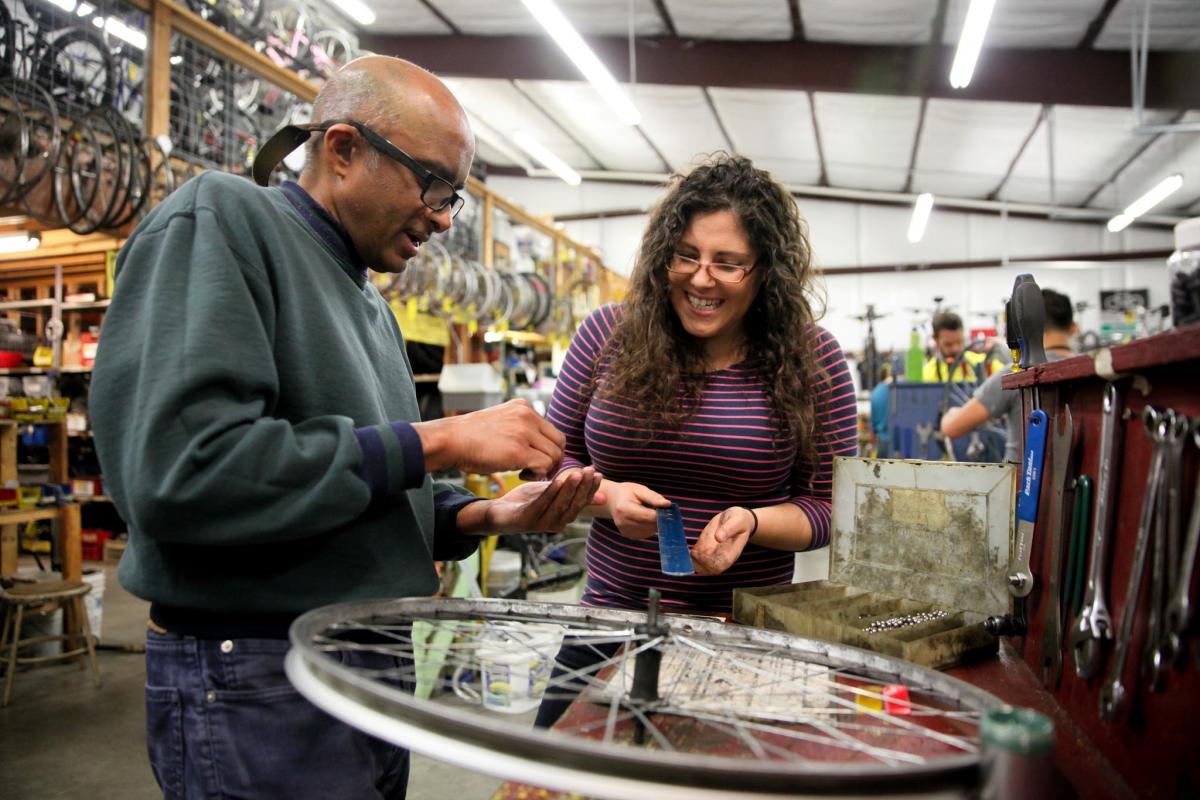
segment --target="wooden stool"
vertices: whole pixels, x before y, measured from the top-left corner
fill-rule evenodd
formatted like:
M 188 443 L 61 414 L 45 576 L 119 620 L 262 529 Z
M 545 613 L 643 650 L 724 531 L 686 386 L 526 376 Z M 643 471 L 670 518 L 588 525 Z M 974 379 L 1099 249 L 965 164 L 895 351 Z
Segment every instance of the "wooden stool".
M 0 588 L 0 599 L 6 604 L 3 629 L 0 639 L 0 650 L 6 670 L 4 691 L 1 706 L 8 706 L 14 676 L 18 665 L 44 663 L 88 656 L 96 688 L 101 686 L 101 678 L 83 598 L 92 588 L 90 584 L 79 581 L 48 581 L 50 582 L 19 583 L 8 589 Z M 42 635 L 21 639 L 21 630 L 26 608 L 38 613 L 53 611 L 57 607 L 71 609 L 81 628 L 81 634 Z M 83 638 L 83 644 L 55 655 L 22 657 L 18 654 L 21 648 L 45 642 L 73 640 Z

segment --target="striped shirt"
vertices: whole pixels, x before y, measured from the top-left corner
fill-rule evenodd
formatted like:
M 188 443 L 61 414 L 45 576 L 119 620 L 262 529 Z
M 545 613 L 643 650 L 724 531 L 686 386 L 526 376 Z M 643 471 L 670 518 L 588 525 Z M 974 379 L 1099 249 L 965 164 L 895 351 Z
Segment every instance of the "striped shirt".
M 593 464 L 609 481 L 640 483 L 679 504 L 689 544 L 693 544 L 712 518 L 731 506 L 762 507 L 792 502 L 808 517 L 813 533 L 811 549 L 828 545 L 831 522 L 832 460 L 835 455 L 854 455 L 857 414 L 851 376 L 837 341 L 825 329 L 814 325 L 810 345 L 826 376 L 815 389 L 815 422 L 823 435 L 817 446 L 818 462 L 814 470 L 799 460 L 797 443 L 777 439 L 778 425 L 773 421 L 763 379 L 752 370 L 739 364 L 708 373 L 699 405 L 679 431 L 659 432 L 654 439 L 639 409 L 619 398 L 598 398 L 586 395 L 593 369 L 600 385 L 609 371 L 609 358 L 600 355 L 622 312 L 617 304 L 597 309 L 580 327 L 568 352 L 546 417 L 567 437 L 562 469 Z M 595 518 L 587 545 L 588 580 L 583 605 L 644 609 L 649 588 L 659 588 L 663 604 L 675 611 L 729 614 L 733 588 L 785 584 L 792 581 L 794 554 L 748 544 L 735 564 L 720 576 L 667 577 L 660 570 L 657 535 L 638 541 L 621 536 L 612 520 Z

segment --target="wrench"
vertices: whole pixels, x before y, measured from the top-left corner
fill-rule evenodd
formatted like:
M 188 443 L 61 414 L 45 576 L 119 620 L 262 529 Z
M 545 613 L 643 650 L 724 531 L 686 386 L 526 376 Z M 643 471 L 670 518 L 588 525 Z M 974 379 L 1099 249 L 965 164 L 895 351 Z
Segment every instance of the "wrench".
M 919 460 L 928 458 L 928 443 L 933 433 L 934 427 L 932 423 L 918 423 L 915 428 L 918 438 L 918 450 L 916 456 Z
M 1127 692 L 1123 682 L 1123 675 L 1136 612 L 1151 531 L 1159 495 L 1162 490 L 1166 453 L 1166 422 L 1152 409 L 1148 407 L 1143 414 L 1143 422 L 1155 446 L 1143 500 L 1134 552 L 1124 602 L 1119 633 L 1107 680 L 1100 693 L 1099 704 L 1101 720 L 1115 721 L 1123 708 Z
M 1169 461 L 1171 451 L 1177 438 L 1175 412 L 1170 409 L 1158 409 L 1148 405 L 1143 411 L 1143 420 L 1148 430 L 1154 429 L 1155 457 L 1164 464 L 1156 501 L 1156 511 L 1152 534 L 1150 604 L 1143 647 L 1142 673 L 1151 692 L 1161 688 L 1166 665 L 1160 645 L 1163 632 L 1163 604 L 1167 582 L 1168 508 L 1170 476 Z
M 1052 480 L 1053 500 L 1050 518 L 1051 554 L 1046 607 L 1041 646 L 1043 673 L 1043 683 L 1049 688 L 1056 688 L 1061 678 L 1062 660 L 1061 591 L 1060 586 L 1066 485 L 1068 480 L 1074 433 L 1073 419 L 1069 405 L 1065 405 L 1062 421 L 1055 427 L 1052 440 Z
M 1183 669 L 1186 653 L 1183 643 L 1183 637 L 1189 624 L 1191 612 L 1189 597 L 1198 544 L 1200 544 L 1200 474 L 1198 474 L 1196 488 L 1193 494 L 1193 504 L 1180 561 L 1178 573 L 1172 587 L 1173 591 L 1166 611 L 1165 634 L 1168 640 L 1168 648 L 1175 658 L 1176 666 Z M 1194 444 L 1200 449 L 1200 417 L 1193 423 L 1192 436 Z
M 1069 637 L 1076 673 L 1080 678 L 1089 679 L 1099 674 L 1101 665 L 1102 641 L 1113 638 L 1112 618 L 1106 604 L 1104 571 L 1108 563 L 1108 550 L 1116 484 L 1116 469 L 1120 466 L 1123 396 L 1117 385 L 1111 382 L 1106 385 L 1104 393 L 1099 476 L 1087 581 L 1083 605 L 1071 628 Z
M 1035 409 L 1029 414 L 1026 438 L 1026 450 L 1020 478 L 1020 490 L 1017 506 L 1017 529 L 1016 546 L 1007 576 L 1009 593 L 1016 598 L 1027 597 L 1032 590 L 1035 581 L 1030 569 L 1030 558 L 1040 498 L 1046 434 L 1048 426 L 1047 415 L 1042 409 Z
M 1163 439 L 1165 469 L 1158 497 L 1158 523 L 1154 529 L 1154 560 L 1152 573 L 1150 620 L 1146 635 L 1146 665 L 1148 685 L 1154 692 L 1162 688 L 1168 664 L 1176 658 L 1175 642 L 1170 638 L 1166 624 L 1166 610 L 1164 604 L 1175 584 L 1175 575 L 1179 570 L 1175 562 L 1178 558 L 1177 546 L 1181 536 L 1178 527 L 1179 508 L 1182 492 L 1183 447 L 1187 442 L 1189 424 L 1187 416 L 1176 413 L 1175 409 L 1167 409 L 1159 414 L 1158 433 Z

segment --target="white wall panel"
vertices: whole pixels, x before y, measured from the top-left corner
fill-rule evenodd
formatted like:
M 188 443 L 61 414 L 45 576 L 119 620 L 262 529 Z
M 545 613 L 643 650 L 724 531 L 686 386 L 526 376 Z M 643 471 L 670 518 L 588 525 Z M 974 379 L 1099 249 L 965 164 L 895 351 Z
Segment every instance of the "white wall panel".
M 596 158 L 607 170 L 645 172 L 661 172 L 665 167 L 637 129 L 621 123 L 612 110 L 588 83 L 560 81 L 516 81 L 544 111 L 553 116 L 593 153 Z
M 634 100 L 643 116 L 641 127 L 670 163 L 672 170 L 684 171 L 708 153 L 726 149 L 727 145 L 718 125 L 710 110 L 700 87 L 686 86 L 670 86 L 643 84 L 635 88 Z
M 756 165 L 771 172 L 778 179 L 786 183 L 817 184 L 821 175 L 809 98 L 806 92 L 723 88 L 709 88 L 713 102 L 737 151 L 755 161 Z
M 665 0 L 665 6 L 680 36 L 708 39 L 771 40 L 791 39 L 793 32 L 790 14 L 787 3 L 781 0 L 707 0 L 703 3 L 692 0 Z
M 1195 0 L 1154 0 L 1151 7 L 1149 44 L 1151 49 L 1200 50 L 1200 3 Z M 1122 0 L 1115 8 L 1095 45 L 1098 49 L 1129 50 L 1131 29 L 1135 28 L 1140 31 L 1144 6 L 1142 0 Z
M 800 5 L 807 40 L 816 41 L 832 41 L 865 44 L 923 44 L 929 40 L 931 25 L 937 6 L 937 0 L 856 0 L 852 3 L 845 0 L 801 0 Z
M 964 197 L 984 197 L 996 187 L 1041 113 L 1041 108 L 1038 104 L 945 100 L 935 98 L 928 101 L 914 172 L 913 191 Z
M 904 186 L 920 105 L 919 98 L 821 93 L 813 94 L 814 112 L 817 118 L 830 184 L 837 186 L 898 191 Z
M 544 30 L 519 0 L 500 2 L 493 0 L 435 0 L 436 7 L 465 34 L 484 35 L 540 35 Z M 555 0 L 558 6 L 565 16 L 583 36 L 626 35 L 629 23 L 628 0 Z M 636 0 L 633 7 L 637 36 L 657 36 L 666 32 L 651 0 Z M 403 19 L 397 21 L 403 33 Z

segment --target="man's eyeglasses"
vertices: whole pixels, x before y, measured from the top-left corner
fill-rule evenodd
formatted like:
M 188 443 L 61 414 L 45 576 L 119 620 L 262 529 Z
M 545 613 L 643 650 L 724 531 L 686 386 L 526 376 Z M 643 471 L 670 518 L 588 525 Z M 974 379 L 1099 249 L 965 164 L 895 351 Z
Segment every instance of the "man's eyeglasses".
M 675 252 L 668 266 L 669 271 L 682 275 L 691 275 L 697 272 L 702 266 L 707 267 L 709 275 L 716 281 L 734 284 L 742 282 L 754 267 L 747 267 L 721 262 L 703 262 L 697 259 Z
M 261 185 L 267 185 L 270 172 L 284 157 L 308 140 L 314 132 L 324 132 L 334 125 L 345 124 L 352 126 L 372 147 L 402 164 L 416 175 L 422 188 L 421 200 L 431 211 L 440 212 L 449 208 L 453 218 L 461 209 L 465 201 L 450 181 L 433 173 L 400 148 L 362 123 L 347 118 L 316 123 L 286 126 L 270 138 L 260 151 L 255 161 L 253 172 L 255 180 Z

